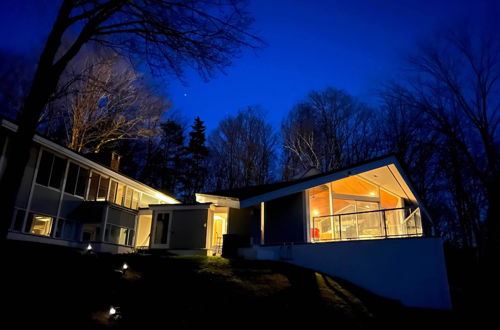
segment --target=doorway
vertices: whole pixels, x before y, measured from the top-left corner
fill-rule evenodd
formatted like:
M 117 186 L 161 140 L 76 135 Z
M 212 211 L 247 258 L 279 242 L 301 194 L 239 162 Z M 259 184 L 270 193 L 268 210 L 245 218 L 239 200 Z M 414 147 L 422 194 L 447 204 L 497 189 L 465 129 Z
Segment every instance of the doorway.
M 213 255 L 220 255 L 222 252 L 223 241 L 223 237 L 227 232 L 227 224 L 228 212 L 219 212 L 217 211 L 212 213 L 212 219 L 211 234 L 210 247 L 213 252 Z

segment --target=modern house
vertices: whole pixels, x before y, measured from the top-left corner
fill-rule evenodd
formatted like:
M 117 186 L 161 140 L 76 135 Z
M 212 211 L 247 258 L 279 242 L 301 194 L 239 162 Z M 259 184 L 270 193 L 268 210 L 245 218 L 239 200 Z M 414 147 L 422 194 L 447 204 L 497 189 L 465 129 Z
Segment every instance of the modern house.
M 39 135 L 35 135 L 30 157 L 17 198 L 8 238 L 84 248 L 89 244 L 97 251 L 116 253 L 131 252 L 138 248 L 165 249 L 178 254 L 220 255 L 230 242 L 240 256 L 249 259 L 281 260 L 345 279 L 361 287 L 387 298 L 396 299 L 408 306 L 447 309 L 451 307 L 442 241 L 426 233 L 425 224 L 430 218 L 396 158 L 391 155 L 328 173 L 307 172 L 300 177 L 290 181 L 239 189 L 196 194 L 197 204 L 182 204 L 173 198 L 118 172 L 116 165 L 119 159 L 113 158 L 110 167 L 101 165 Z M 0 176 L 4 170 L 7 144 L 18 126 L 2 118 L 0 129 Z
M 399 300 L 409 306 L 447 309 L 451 307 L 441 238 L 426 237 L 422 219 L 431 220 L 395 156 L 386 156 L 343 169 L 322 174 L 309 171 L 301 177 L 291 181 L 232 190 L 196 194 L 197 205 L 153 205 L 152 247 L 161 247 L 184 253 L 219 254 L 223 240 L 238 236 L 240 241 L 239 255 L 249 259 L 282 260 L 343 278 L 382 296 Z
M 75 152 L 39 135 L 35 135 L 29 159 L 15 204 L 15 211 L 7 238 L 83 248 L 90 244 L 95 251 L 117 253 L 131 252 L 137 247 L 148 246 L 153 212 L 147 207 L 151 204 L 180 203 L 175 199 L 116 171 L 120 159 L 116 157 L 110 160 L 113 168 L 101 165 Z M 9 120 L 1 119 L 0 134 L 0 176 L 5 168 L 7 146 L 17 126 Z

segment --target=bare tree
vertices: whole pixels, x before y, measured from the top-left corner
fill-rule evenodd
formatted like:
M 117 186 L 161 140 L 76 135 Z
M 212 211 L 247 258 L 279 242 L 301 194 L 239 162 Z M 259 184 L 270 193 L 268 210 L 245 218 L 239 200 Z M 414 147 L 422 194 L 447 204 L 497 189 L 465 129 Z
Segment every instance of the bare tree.
M 286 179 L 310 167 L 315 167 L 322 171 L 327 171 L 339 168 L 370 157 L 375 151 L 373 138 L 370 133 L 372 121 L 369 108 L 341 90 L 333 88 L 328 88 L 321 92 L 311 92 L 306 101 L 295 106 L 283 121 L 282 128 L 283 144 L 285 159 L 284 175 Z
M 204 77 L 209 77 L 215 70 L 230 64 L 230 60 L 239 50 L 241 46 L 254 46 L 258 40 L 246 32 L 252 21 L 242 7 L 241 2 L 233 0 L 215 2 L 199 0 L 170 1 L 160 0 L 63 0 L 53 26 L 39 59 L 30 90 L 26 97 L 18 118 L 19 126 L 14 139 L 8 150 L 9 156 L 6 168 L 1 179 L 0 209 L 4 210 L 0 235 L 0 239 L 4 242 L 12 216 L 14 203 L 29 155 L 29 151 L 41 113 L 55 91 L 61 76 L 70 62 L 80 51 L 84 45 L 92 42 L 145 61 L 157 72 L 169 72 L 181 76 L 183 67 L 189 65 L 195 68 Z M 61 47 L 63 38 L 71 34 L 74 38 L 68 47 Z
M 153 130 L 148 129 L 148 123 L 152 121 L 158 121 L 163 112 L 170 108 L 170 103 L 158 94 L 147 88 L 142 76 L 132 68 L 128 62 L 117 54 L 86 56 L 81 62 L 80 69 L 67 80 L 77 80 L 72 85 L 70 93 L 55 102 L 62 119 L 62 124 L 66 134 L 66 143 L 69 148 L 79 152 L 99 152 L 102 148 L 110 143 L 126 139 L 133 139 L 143 136 L 154 134 Z
M 500 239 L 499 227 L 500 207 L 497 200 L 500 195 L 500 139 L 498 126 L 500 122 L 500 41 L 497 36 L 491 33 L 478 33 L 465 27 L 451 31 L 446 31 L 436 36 L 435 40 L 421 46 L 415 56 L 410 57 L 408 62 L 411 73 L 406 81 L 397 86 L 398 93 L 404 97 L 404 102 L 425 115 L 428 132 L 435 132 L 437 136 L 434 146 L 440 152 L 440 167 L 458 217 L 458 224 L 464 236 L 466 246 L 481 245 L 486 255 L 494 256 L 498 254 Z M 483 220 L 485 225 L 483 232 L 482 227 Z
M 263 115 L 263 111 L 255 107 L 249 107 L 248 109 L 239 111 L 236 116 L 230 116 L 221 121 L 218 126 L 209 137 L 208 141 L 209 155 L 209 168 L 212 172 L 210 176 L 212 189 L 231 189 L 246 186 L 268 183 L 274 178 L 272 173 L 275 156 L 275 149 L 277 141 L 277 137 L 271 125 L 266 123 Z

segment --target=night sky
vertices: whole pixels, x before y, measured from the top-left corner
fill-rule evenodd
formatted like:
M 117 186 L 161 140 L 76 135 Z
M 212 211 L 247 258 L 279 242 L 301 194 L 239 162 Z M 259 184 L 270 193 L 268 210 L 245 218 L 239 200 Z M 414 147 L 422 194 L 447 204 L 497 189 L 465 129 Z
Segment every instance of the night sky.
M 174 108 L 190 122 L 197 114 L 206 122 L 209 130 L 214 129 L 219 121 L 226 116 L 250 105 L 259 105 L 268 112 L 268 118 L 277 128 L 288 110 L 312 90 L 332 86 L 346 91 L 371 104 L 376 103 L 376 91 L 380 84 L 396 75 L 399 70 L 402 56 L 412 51 L 419 40 L 429 37 L 436 29 L 445 28 L 462 21 L 485 22 L 494 26 L 493 18 L 500 15 L 500 1 L 490 0 L 419 1 L 359 0 L 318 1 L 294 0 L 254 0 L 249 3 L 249 9 L 256 21 L 253 29 L 266 41 L 267 46 L 259 50 L 245 50 L 240 58 L 234 59 L 233 65 L 207 83 L 202 81 L 194 72 L 186 72 L 186 86 L 173 78 L 165 90 L 174 104 Z M 57 1 L 41 0 L 34 1 L 12 0 L 0 0 L 0 48 L 36 54 L 42 46 L 57 11 Z

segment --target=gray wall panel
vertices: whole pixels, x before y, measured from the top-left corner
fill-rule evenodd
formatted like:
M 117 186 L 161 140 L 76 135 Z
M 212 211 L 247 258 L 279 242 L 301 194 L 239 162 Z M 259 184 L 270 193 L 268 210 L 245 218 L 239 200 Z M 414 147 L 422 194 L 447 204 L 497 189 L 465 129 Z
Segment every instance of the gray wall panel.
M 171 226 L 171 231 L 169 248 L 176 249 L 197 249 L 206 247 L 206 226 L 208 215 L 208 210 L 205 209 L 201 210 L 173 210 L 173 222 Z
M 265 239 L 265 244 L 279 244 L 287 242 L 304 242 L 304 213 L 303 192 L 298 193 L 276 199 L 265 203 Z

